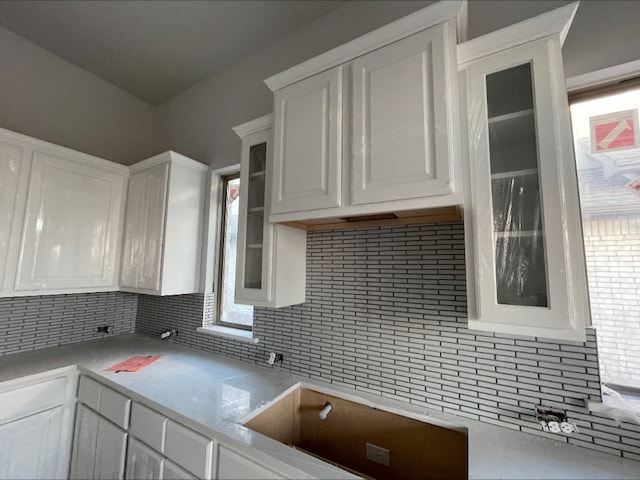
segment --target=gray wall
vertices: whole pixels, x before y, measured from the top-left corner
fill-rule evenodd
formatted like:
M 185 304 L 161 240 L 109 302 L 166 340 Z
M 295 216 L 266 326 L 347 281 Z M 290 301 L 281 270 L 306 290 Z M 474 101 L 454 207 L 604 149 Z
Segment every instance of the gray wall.
M 231 127 L 272 111 L 272 95 L 263 82 L 265 78 L 428 5 L 430 1 L 354 1 L 346 4 L 302 29 L 246 58 L 223 72 L 210 78 L 156 108 L 154 135 L 154 152 L 172 149 L 218 168 L 239 162 L 240 144 Z M 637 25 L 640 14 L 640 1 L 601 1 L 582 1 L 566 41 L 564 50 L 565 72 L 568 77 L 639 59 L 640 55 L 636 47 L 640 42 Z M 571 2 L 553 0 L 537 1 L 470 0 L 469 5 L 469 37 L 473 38 L 566 4 Z
M 120 163 L 128 164 L 148 157 L 151 153 L 153 110 L 151 106 L 83 69 L 79 68 L 0 26 L 0 127 L 4 128 Z

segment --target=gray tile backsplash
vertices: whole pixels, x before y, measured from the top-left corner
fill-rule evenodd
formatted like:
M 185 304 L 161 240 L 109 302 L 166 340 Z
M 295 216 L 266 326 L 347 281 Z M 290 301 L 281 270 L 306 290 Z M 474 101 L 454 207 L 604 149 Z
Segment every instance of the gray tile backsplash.
M 254 331 L 260 342 L 256 345 L 195 333 L 212 310 L 213 295 L 185 295 L 173 297 L 140 296 L 136 330 L 155 337 L 168 328 L 179 330 L 178 343 L 265 365 L 270 351 L 284 353 L 283 368 L 294 373 L 467 417 L 629 458 L 640 459 L 640 426 L 625 422 L 618 426 L 614 420 L 588 412 L 584 401 L 601 399 L 595 331 L 588 330 L 586 343 L 560 342 L 468 330 L 466 315 L 466 292 L 463 223 L 456 223 L 308 233 L 307 262 L 307 303 L 280 309 L 255 308 Z M 581 431 L 570 436 L 544 433 L 535 421 L 533 410 L 539 404 L 562 409 Z
M 97 327 L 109 325 L 111 334 L 132 333 L 135 329 L 138 295 L 119 292 L 73 294 L 0 298 L 0 355 L 8 354 L 101 338 L 105 335 L 97 332 Z

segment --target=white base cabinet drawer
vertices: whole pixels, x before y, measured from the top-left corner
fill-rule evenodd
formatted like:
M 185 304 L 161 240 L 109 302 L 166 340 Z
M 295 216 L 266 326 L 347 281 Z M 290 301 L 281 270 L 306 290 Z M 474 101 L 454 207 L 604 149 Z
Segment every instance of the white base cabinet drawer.
M 224 480 L 261 479 L 266 479 L 281 478 L 281 475 L 274 472 L 266 468 L 249 458 L 239 454 L 221 444 L 218 449 L 217 480 Z
M 213 441 L 206 437 L 171 420 L 168 420 L 166 429 L 165 452 L 165 456 L 195 475 L 199 478 L 211 478 L 212 470 L 212 460 Z
M 125 396 L 85 376 L 81 376 L 78 391 L 78 397 L 79 401 L 85 404 L 123 429 L 127 429 L 129 424 L 129 417 L 131 400 Z
M 131 415 L 131 421 L 129 431 L 131 435 L 138 438 L 158 452 L 164 453 L 165 449 L 165 437 L 167 418 L 160 414 L 139 403 L 134 402 L 132 406 Z

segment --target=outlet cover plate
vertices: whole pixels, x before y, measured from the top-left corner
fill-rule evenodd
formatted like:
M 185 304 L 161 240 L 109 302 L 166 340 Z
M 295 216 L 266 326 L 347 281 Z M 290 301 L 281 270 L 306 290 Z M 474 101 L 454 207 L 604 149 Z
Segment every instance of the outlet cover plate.
M 366 443 L 366 458 L 371 461 L 382 465 L 388 467 L 390 466 L 390 452 L 389 450 L 370 443 Z

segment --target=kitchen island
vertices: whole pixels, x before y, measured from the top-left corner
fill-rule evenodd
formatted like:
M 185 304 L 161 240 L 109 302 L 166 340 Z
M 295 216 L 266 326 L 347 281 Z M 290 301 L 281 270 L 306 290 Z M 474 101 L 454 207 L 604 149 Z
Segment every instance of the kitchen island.
M 64 367 L 77 365 L 81 372 L 123 393 L 135 401 L 139 401 L 203 434 L 209 433 L 226 439 L 260 461 L 291 477 L 324 478 L 354 478 L 351 474 L 246 428 L 241 424 L 254 412 L 263 409 L 297 387 L 302 386 L 445 427 L 468 432 L 469 479 L 529 479 L 540 478 L 569 479 L 640 479 L 640 463 L 472 420 L 423 408 L 333 385 L 292 375 L 277 368 L 267 368 L 188 348 L 137 334 L 127 334 L 100 340 L 9 355 L 0 358 L 0 383 Z M 111 372 L 106 369 L 132 356 L 161 355 L 158 360 L 137 372 Z

